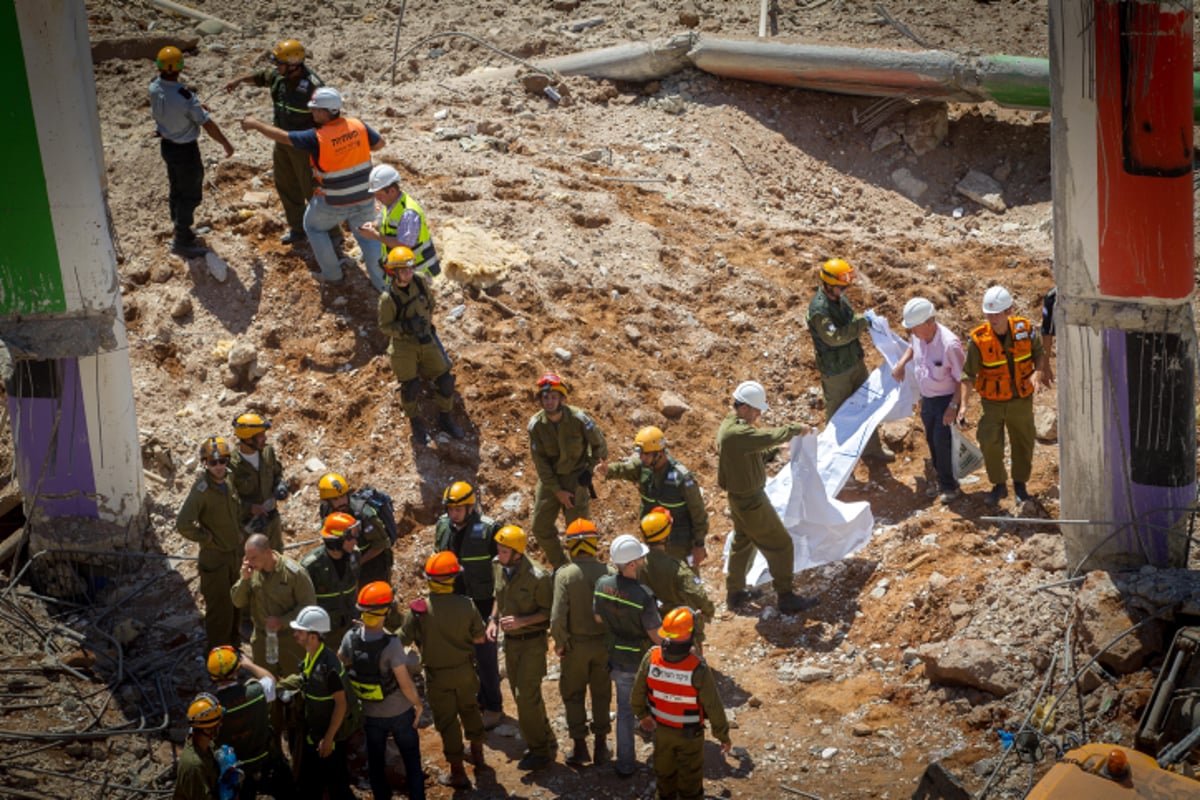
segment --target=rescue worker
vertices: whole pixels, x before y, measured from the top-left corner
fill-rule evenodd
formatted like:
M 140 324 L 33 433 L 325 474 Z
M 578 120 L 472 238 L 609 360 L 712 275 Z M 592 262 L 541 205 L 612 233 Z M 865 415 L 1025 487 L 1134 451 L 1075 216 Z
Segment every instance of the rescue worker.
M 240 504 L 236 491 L 230 487 L 227 481 L 231 448 L 223 437 L 209 437 L 203 441 L 199 453 L 203 468 L 178 513 L 176 520 L 177 531 L 184 537 L 199 544 L 198 570 L 200 582 L 200 592 L 205 602 L 204 623 L 208 648 L 225 644 L 238 647 L 241 642 L 239 609 L 232 602 L 230 592 L 237 579 L 244 554 Z
M 594 616 L 593 603 L 596 582 L 607 573 L 607 567 L 595 558 L 598 548 L 598 532 L 591 520 L 577 519 L 568 526 L 564 542 L 572 561 L 555 571 L 550 631 L 560 663 L 559 685 L 568 731 L 573 741 L 573 749 L 566 759 L 567 765 L 582 766 L 593 760 L 598 766 L 608 760 L 607 736 L 611 728 L 609 712 L 612 690 L 606 641 L 607 627 Z M 587 734 L 589 730 L 586 703 L 590 691 L 592 716 L 590 729 L 594 737 L 593 756 L 589 756 Z
M 190 703 L 187 714 L 189 725 L 188 737 L 178 761 L 173 800 L 220 800 L 220 771 L 213 748 L 214 741 L 219 733 L 224 713 L 218 699 L 207 693 L 201 693 Z
M 557 568 L 566 561 L 556 530 L 556 521 L 561 509 L 566 525 L 577 519 L 589 517 L 593 470 L 608 457 L 604 433 L 584 411 L 566 404 L 568 388 L 558 375 L 546 372 L 539 380 L 537 385 L 542 408 L 530 418 L 528 426 L 531 454 L 538 477 L 531 523 L 531 529 L 551 568 Z
M 440 429 L 455 439 L 462 439 L 465 433 L 453 420 L 455 378 L 451 371 L 451 362 L 437 334 L 433 321 L 435 298 L 425 277 L 414 273 L 414 254 L 408 247 L 398 246 L 389 251 L 384 268 L 387 274 L 386 288 L 378 298 L 377 319 L 380 330 L 390 337 L 388 352 L 391 370 L 398 380 L 402 407 L 409 420 L 414 444 L 422 446 L 428 443 L 429 437 L 423 422 L 418 418 L 418 401 L 421 377 L 432 381 L 436 388 L 435 401 Z
M 278 739 L 271 723 L 271 709 L 276 707 L 276 682 L 274 676 L 232 647 L 225 645 L 210 650 L 206 663 L 209 676 L 216 685 L 213 693 L 225 710 L 222 726 L 216 738 L 216 745 L 229 745 L 237 756 L 238 768 L 244 773 L 240 794 L 244 798 L 254 798 L 263 793 L 279 800 L 295 797 L 295 788 L 290 767 L 280 751 Z M 253 676 L 239 680 L 239 669 L 244 669 Z
M 1027 318 L 1010 314 L 1013 303 L 1012 295 L 1002 286 L 993 286 L 984 293 L 982 309 L 987 321 L 971 331 L 962 377 L 957 394 L 959 423 L 965 421 L 969 386 L 973 385 L 980 395 L 982 410 L 978 425 L 977 440 L 983 454 L 988 478 L 993 485 L 984 500 L 987 504 L 996 508 L 1007 495 L 1007 475 L 1004 458 L 1006 430 L 1010 442 L 1013 485 L 1016 498 L 1023 503 L 1031 499 L 1026 484 L 1031 474 L 1035 433 L 1032 396 L 1035 392 L 1052 385 L 1053 380 L 1048 371 L 1048 359 L 1038 330 Z
M 273 125 L 284 131 L 300 131 L 314 129 L 314 122 L 308 104 L 316 90 L 325 84 L 307 65 L 305 49 L 298 40 L 287 39 L 278 42 L 269 56 L 275 66 L 241 76 L 227 83 L 224 88 L 227 93 L 243 84 L 252 83 L 256 86 L 268 88 L 273 102 Z M 313 174 L 306 152 L 276 141 L 273 150 L 273 181 L 284 210 L 289 230 L 281 237 L 282 244 L 298 244 L 306 240 L 303 224 L 306 205 L 313 193 Z
M 870 376 L 865 363 L 865 355 L 859 336 L 870 328 L 872 316 L 855 313 L 845 294 L 855 277 L 855 271 L 845 260 L 835 258 L 825 261 L 819 269 L 819 287 L 808 307 L 807 325 L 812 337 L 824 395 L 826 420 L 831 419 L 840 407 Z M 877 428 L 872 433 L 863 449 L 862 459 L 885 463 L 895 462 L 895 454 L 881 444 Z
M 593 611 L 596 621 L 604 624 L 608 631 L 607 643 L 610 670 L 615 687 L 616 703 L 616 773 L 623 778 L 631 777 L 637 770 L 634 736 L 635 720 L 630 702 L 634 679 L 642 658 L 652 645 L 660 641 L 658 629 L 662 621 L 652 591 L 637 579 L 649 549 L 632 535 L 620 535 L 610 544 L 610 560 L 618 572 L 604 575 L 597 581 L 593 601 Z
M 411 602 L 399 630 L 402 640 L 419 648 L 426 675 L 426 693 L 433 716 L 434 725 L 442 740 L 443 753 L 452 771 L 438 782 L 457 788 L 470 788 L 470 783 L 464 768 L 464 729 L 477 775 L 488 768 L 484 753 L 485 730 L 476 697 L 479 690 L 479 681 L 472 660 L 476 648 L 485 638 L 484 622 L 471 598 L 454 592 L 454 584 L 463 569 L 451 551 L 440 551 L 426 560 L 425 575 L 429 592 L 427 597 Z M 385 594 L 380 586 L 379 597 L 372 602 L 381 604 Z M 360 595 L 360 605 L 366 606 Z
M 1054 380 L 1054 370 L 1051 360 L 1055 354 L 1056 326 L 1054 309 L 1057 303 L 1057 286 L 1052 286 L 1043 297 L 1041 311 L 1041 334 L 1044 350 L 1047 356 L 1046 369 L 1046 375 L 1051 385 Z
M 412 800 L 424 800 L 425 791 L 418 727 L 423 707 L 409 670 L 408 654 L 398 638 L 384 629 L 385 618 L 392 605 L 390 586 L 382 581 L 365 587 L 358 595 L 358 602 L 363 610 L 361 624 L 354 627 L 341 642 L 338 655 L 347 668 L 348 682 L 362 704 L 369 776 L 373 800 L 391 800 L 392 790 L 387 775 L 387 741 L 390 736 L 396 745 L 405 767 L 407 796 Z M 386 607 L 379 609 L 372 597 L 380 601 L 387 597 Z
M 183 53 L 176 47 L 167 45 L 158 51 L 156 62 L 160 75 L 149 84 L 150 111 L 156 124 L 155 134 L 160 140 L 160 154 L 167 168 L 170 219 L 173 227 L 172 252 L 187 257 L 201 256 L 206 252 L 193 231 L 194 213 L 203 198 L 204 166 L 199 150 L 198 139 L 201 128 L 223 147 L 227 158 L 233 155 L 234 149 L 194 93 L 179 80 L 184 64 Z
M 303 655 L 299 644 L 280 632 L 286 633 L 288 623 L 295 619 L 302 608 L 316 604 L 314 588 L 307 572 L 296 562 L 271 549 L 266 535 L 254 534 L 247 539 L 239 580 L 232 587 L 231 594 L 234 605 L 241 609 L 249 608 L 253 624 L 251 642 L 254 662 L 268 665 L 281 675 L 294 673 Z M 275 638 L 278 650 L 278 664 L 267 656 L 267 638 Z
M 445 512 L 436 523 L 434 539 L 435 552 L 449 551 L 454 553 L 463 568 L 454 583 L 454 593 L 470 597 L 483 619 L 490 615 L 494 600 L 493 560 L 498 552 L 495 537 L 501 526 L 495 521 L 480 513 L 474 488 L 468 483 L 456 480 L 444 491 L 442 500 Z M 475 661 L 480 683 L 479 702 L 485 729 L 495 728 L 504 720 L 497 643 L 486 639 L 475 645 Z
M 272 446 L 266 443 L 266 431 L 271 428 L 271 423 L 255 413 L 246 413 L 237 417 L 233 423 L 237 446 L 230 460 L 229 471 L 242 504 L 242 523 L 248 533 L 263 533 L 267 535 L 273 550 L 283 551 L 281 518 L 276 504 L 289 496 L 287 485 L 283 478 L 283 468 Z
M 785 614 L 797 613 L 813 606 L 818 601 L 797 596 L 792 590 L 794 570 L 794 545 L 791 537 L 765 494 L 766 475 L 765 464 L 776 457 L 777 447 L 811 431 L 809 425 L 794 423 L 774 428 L 756 428 L 755 423 L 768 408 L 765 390 L 757 381 L 747 381 L 740 384 L 733 393 L 733 410 L 721 423 L 717 436 L 719 486 L 726 491 L 734 528 L 728 564 L 726 604 L 731 611 L 751 600 L 751 592 L 745 588 L 746 575 L 756 548 L 764 554 L 778 597 L 778 609 Z
M 361 234 L 380 242 L 384 255 L 400 245 L 413 250 L 415 270 L 432 279 L 441 273 L 440 261 L 429 230 L 425 213 L 420 205 L 412 196 L 400 189 L 400 174 L 390 165 L 381 164 L 373 167 L 369 180 L 369 188 L 380 207 L 380 217 L 378 223 L 368 223 L 362 227 Z
M 357 557 L 355 549 L 359 522 L 351 515 L 339 511 L 327 516 L 320 533 L 323 545 L 306 554 L 301 563 L 312 583 L 317 604 L 326 610 L 331 622 L 330 643 L 340 643 L 357 617 L 356 602 L 359 581 Z
M 281 687 L 290 691 L 299 690 L 303 703 L 299 774 L 297 779 L 298 797 L 302 800 L 322 800 L 327 790 L 329 800 L 355 800 L 350 784 L 345 742 L 356 730 L 357 726 L 351 713 L 348 684 L 342 664 L 332 649 L 326 647 L 324 638 L 330 631 L 330 621 L 325 611 L 316 605 L 308 605 L 301 609 L 289 623 L 294 641 L 304 654 L 299 670 L 281 682 Z
M 523 770 L 536 770 L 552 764 L 557 744 L 546 714 L 541 685 L 547 671 L 547 633 L 553 598 L 552 577 L 527 555 L 527 536 L 519 526 L 507 525 L 497 532 L 498 555 L 494 566 L 495 602 L 485 630 L 488 640 L 495 641 L 501 631 L 504 635 L 504 650 L 507 673 L 517 709 L 519 727 L 528 749 L 516 766 Z
M 394 558 L 390 539 L 384 523 L 375 509 L 352 491 L 346 479 L 339 474 L 331 472 L 321 476 L 318 485 L 320 501 L 318 512 L 322 521 L 335 512 L 350 514 L 359 522 L 356 539 L 359 570 L 359 588 L 376 581 L 391 582 L 393 562 Z
M 656 776 L 657 796 L 660 800 L 703 800 L 704 722 L 708 721 L 714 737 L 720 742 L 722 755 L 731 750 L 730 728 L 712 671 L 701 657 L 692 651 L 693 611 L 679 607 L 667 614 L 659 631 L 662 643 L 645 654 L 636 676 L 631 702 L 643 730 L 654 732 L 654 751 L 653 764 Z
M 322 87 L 315 90 L 308 103 L 315 129 L 286 131 L 251 117 L 242 120 L 242 130 L 258 132 L 275 142 L 301 150 L 309 156 L 315 182 L 314 193 L 304 214 L 303 226 L 320 270 L 319 281 L 333 286 L 344 282 L 344 274 L 329 235 L 346 222 L 359 245 L 372 284 L 377 291 L 384 291 L 384 276 L 379 268 L 380 251 L 378 242 L 363 236 L 359 228 L 374 219 L 374 200 L 368 188 L 372 152 L 383 148 L 385 141 L 373 128 L 356 118 L 342 116 L 343 98 L 335 88 Z
M 911 361 L 914 366 L 918 390 L 921 396 L 920 413 L 937 481 L 930 482 L 929 497 L 940 496 L 940 504 L 949 504 L 960 496 L 959 482 L 954 475 L 951 428 L 958 414 L 959 402 L 956 398 L 966 357 L 960 340 L 951 330 L 937 321 L 935 308 L 927 298 L 916 297 L 907 302 L 903 310 L 903 326 L 911 332 L 910 345 L 893 369 L 893 378 L 903 382 L 907 363 Z
M 701 654 L 704 639 L 703 628 L 705 620 L 711 620 L 715 614 L 715 608 L 708 596 L 700 576 L 669 555 L 665 546 L 670 539 L 674 520 L 667 509 L 656 507 L 643 517 L 640 524 L 643 539 L 649 549 L 638 577 L 639 581 L 650 588 L 660 605 L 660 613 L 665 616 L 674 609 L 684 607 L 693 609 L 698 612 L 695 617 L 695 631 L 692 637 L 697 654 Z
M 663 507 L 671 513 L 672 525 L 665 547 L 668 555 L 687 564 L 690 556 L 692 566 L 697 572 L 707 557 L 705 544 L 709 525 L 708 516 L 700 489 L 691 472 L 669 454 L 666 439 L 661 429 L 650 426 L 641 429 L 635 437 L 635 459 L 597 466 L 597 473 L 609 480 L 618 479 L 633 482 L 639 485 L 641 504 L 639 516 L 643 517 L 656 507 Z

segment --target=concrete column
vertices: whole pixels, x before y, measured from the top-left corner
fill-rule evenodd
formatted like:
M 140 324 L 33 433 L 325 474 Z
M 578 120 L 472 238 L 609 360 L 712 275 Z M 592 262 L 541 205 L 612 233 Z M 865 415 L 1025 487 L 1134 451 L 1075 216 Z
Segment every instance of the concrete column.
M 1052 130 L 1058 351 L 1061 512 L 1064 518 L 1118 521 L 1119 525 L 1072 526 L 1064 530 L 1071 565 L 1091 554 L 1084 568 L 1113 568 L 1141 564 L 1185 566 L 1186 542 L 1168 534 L 1196 498 L 1196 338 L 1191 303 L 1194 282 L 1192 0 L 1050 0 Z
M 115 257 L 105 206 L 104 169 L 84 0 L 0 0 L 0 70 L 5 76 L 6 177 L 0 184 L 0 340 L 4 343 L 3 374 L 15 445 L 16 474 L 24 496 L 32 548 L 139 546 L 143 514 L 143 479 L 132 384 Z

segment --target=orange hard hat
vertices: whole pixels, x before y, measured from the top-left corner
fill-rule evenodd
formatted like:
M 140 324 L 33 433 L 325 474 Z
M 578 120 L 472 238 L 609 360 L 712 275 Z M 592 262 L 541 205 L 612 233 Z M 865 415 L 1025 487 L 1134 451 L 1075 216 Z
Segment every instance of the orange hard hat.
M 425 563 L 425 575 L 428 580 L 435 581 L 443 581 L 452 579 L 464 570 L 461 566 L 454 552 L 450 551 L 442 551 L 432 555 Z
M 685 640 L 691 638 L 694 628 L 694 616 L 692 611 L 684 606 L 671 610 L 665 617 L 659 631 L 659 636 L 666 640 Z
M 360 611 L 372 611 L 379 610 L 389 607 L 393 601 L 393 594 L 391 586 L 386 581 L 376 581 L 368 584 L 361 589 L 357 598 L 357 606 Z

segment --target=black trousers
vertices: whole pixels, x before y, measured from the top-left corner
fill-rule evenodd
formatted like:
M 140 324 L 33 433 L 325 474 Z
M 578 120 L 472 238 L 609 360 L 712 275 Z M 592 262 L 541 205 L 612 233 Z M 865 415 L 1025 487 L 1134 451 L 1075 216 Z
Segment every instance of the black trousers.
M 176 239 L 186 241 L 194 238 L 191 228 L 194 221 L 194 212 L 202 200 L 204 168 L 197 141 L 180 145 L 163 138 L 160 144 L 160 151 L 167 168 L 169 188 L 169 201 L 170 217 L 174 227 Z

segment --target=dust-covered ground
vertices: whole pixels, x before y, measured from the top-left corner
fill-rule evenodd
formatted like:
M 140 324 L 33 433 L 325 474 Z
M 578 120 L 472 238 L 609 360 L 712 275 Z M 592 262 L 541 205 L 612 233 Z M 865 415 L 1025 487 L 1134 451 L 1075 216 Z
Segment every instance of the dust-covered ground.
M 295 494 L 282 510 L 289 543 L 308 542 L 317 531 L 314 457 L 359 485 L 376 484 L 395 497 L 401 530 L 395 582 L 404 598 L 417 594 L 443 487 L 458 478 L 480 487 L 488 513 L 508 523 L 528 524 L 535 478 L 525 433 L 539 374 L 556 370 L 607 434 L 613 457 L 629 456 L 638 427 L 659 424 L 677 457 L 698 475 L 713 522 L 703 579 L 719 610 L 706 651 L 734 721 L 732 758 L 709 746 L 705 786 L 712 797 L 782 797 L 788 786 L 820 798 L 907 797 L 927 762 L 941 758 L 977 792 L 999 759 L 998 728 L 1014 729 L 1037 694 L 1064 626 L 1072 589 L 1037 590 L 1067 575 L 1054 529 L 982 523 L 984 481 L 946 508 L 927 498 L 926 448 L 919 420 L 889 424 L 884 438 L 900 456 L 889 468 L 859 467 L 841 499 L 870 501 L 879 530 L 854 557 L 797 576 L 797 590 L 823 600 L 807 617 L 726 611 L 719 553 L 731 527 L 716 477 L 714 434 L 736 383 L 762 380 L 772 399 L 767 424 L 824 418 L 805 315 L 819 262 L 837 255 L 859 269 L 851 301 L 897 322 L 906 299 L 925 294 L 960 336 L 976 323 L 983 289 L 1002 282 L 1016 295 L 1016 311 L 1038 319 L 1041 294 L 1052 284 L 1049 114 L 965 105 L 901 108 L 871 131 L 859 123 L 875 101 L 728 81 L 690 70 L 649 86 L 565 78 L 558 104 L 516 80 L 486 81 L 476 71 L 534 59 L 694 30 L 742 37 L 757 32 L 759 2 L 547 1 L 406 2 L 395 80 L 390 70 L 398 3 L 205 1 L 193 6 L 244 28 L 200 39 L 184 73 L 237 149 L 229 160 L 211 140 L 201 142 L 210 177 L 197 222 L 230 274 L 218 283 L 202 260 L 167 255 L 166 183 L 145 92 L 155 70 L 150 60 L 104 60 L 94 68 L 139 416 L 150 473 L 151 551 L 189 554 L 193 547 L 174 532 L 174 513 L 191 485 L 200 439 L 230 433 L 233 416 L 251 409 L 266 415 Z M 243 115 L 271 118 L 266 90 L 220 87 L 261 66 L 270 44 L 292 36 L 304 42 L 311 66 L 388 142 L 375 160 L 396 166 L 433 227 L 470 222 L 529 255 L 483 292 L 442 277 L 436 284 L 439 334 L 454 360 L 467 438 L 413 450 L 375 320 L 376 295 L 359 266 L 342 286 L 322 290 L 309 273 L 309 252 L 278 243 L 286 227 L 271 184 L 270 142 L 237 126 Z M 1047 56 L 1046 3 L 897 0 L 886 5 L 893 18 L 934 47 L 963 52 Z M 195 639 L 202 607 L 192 562 L 181 562 L 175 579 L 152 583 L 106 619 L 138 618 L 147 628 L 123 652 L 130 663 L 172 651 L 169 705 L 177 721 L 187 699 L 206 684 Z M 610 768 L 556 766 L 530 775 L 515 770 L 521 743 L 502 732 L 488 736 L 495 773 L 480 780 L 473 797 L 652 797 L 652 771 L 619 782 Z M 20 757 L 4 743 L 0 769 L 38 768 L 140 782 L 170 766 L 171 746 L 158 733 L 133 746 L 127 737 Z M 917 47 L 866 2 L 779 3 L 778 36 L 799 41 L 909 49 Z M 914 649 L 962 636 L 994 642 L 1005 651 L 1019 687 L 1003 698 L 979 690 L 930 685 Z M 92 42 L 134 35 L 194 34 L 193 23 L 138 2 L 88 2 Z M 1129 740 L 1156 664 L 1089 698 L 1093 729 Z M 632 486 L 599 483 L 594 517 L 606 539 L 635 530 L 637 502 Z M 1036 448 L 1030 515 L 1057 516 L 1057 449 L 1045 441 Z M 1000 181 L 1007 210 L 990 212 L 955 192 L 955 184 L 972 168 Z M 26 769 L 25 792 L 79 797 L 79 784 Z M 432 797 L 451 796 L 431 779 L 445 770 L 435 731 L 421 733 Z M 903 168 L 928 185 L 919 203 L 899 192 L 891 176 Z M 227 367 L 227 354 L 239 344 L 256 355 L 250 378 Z M 555 682 L 543 687 L 562 746 L 569 747 Z M 661 411 L 664 390 L 683 398 L 690 410 L 669 419 Z M 930 150 L 913 144 L 943 118 L 946 132 Z M 1017 797 L 1028 775 L 1022 770 L 996 784 Z M 418 37 L 451 31 L 473 35 L 421 42 Z M 603 22 L 572 33 L 569 24 L 599 16 Z M 1053 391 L 1035 401 L 1052 413 Z

